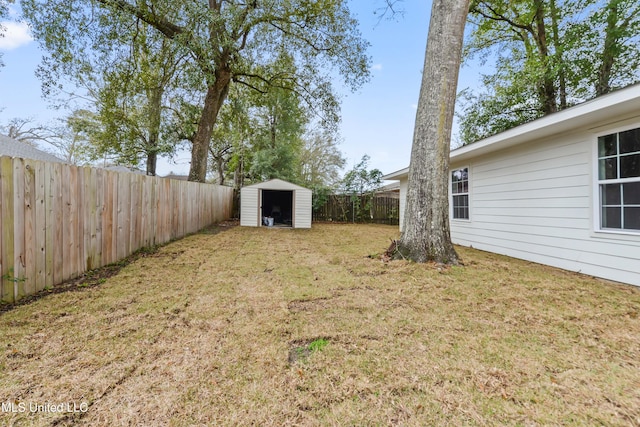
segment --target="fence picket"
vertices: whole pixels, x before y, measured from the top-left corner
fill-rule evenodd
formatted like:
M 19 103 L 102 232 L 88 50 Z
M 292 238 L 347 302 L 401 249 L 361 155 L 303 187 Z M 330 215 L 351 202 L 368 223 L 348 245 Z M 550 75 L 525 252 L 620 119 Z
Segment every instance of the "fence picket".
M 65 280 L 64 275 L 63 261 L 64 247 L 64 201 L 62 185 L 64 177 L 62 164 L 56 163 L 51 164 L 52 175 L 51 176 L 51 192 L 50 200 L 51 212 L 48 218 L 52 221 L 48 228 L 51 230 L 52 238 L 52 252 L 50 255 L 53 261 L 52 284 L 61 282 Z
M 25 186 L 24 171 L 24 159 L 15 159 L 13 163 L 14 205 L 14 220 L 13 229 L 14 257 L 12 277 L 15 298 L 18 299 L 24 296 L 25 266 L 25 205 L 24 190 Z
M 313 217 L 314 221 L 358 222 L 369 222 L 396 225 L 399 223 L 399 199 L 391 197 L 377 197 L 369 198 L 365 196 L 357 198 L 354 202 L 350 195 L 330 195 L 324 204 L 314 210 Z M 368 202 L 371 204 L 367 207 Z
M 13 161 L 11 158 L 0 158 L 0 171 L 2 178 L 0 181 L 2 197 L 2 239 L 1 244 L 2 270 L 1 283 L 3 300 L 7 302 L 14 302 L 15 298 L 13 282 L 14 260 L 14 206 Z
M 213 221 L 229 218 L 233 199 L 233 190 L 228 187 L 179 181 L 63 164 L 0 157 L 0 300 L 12 303 L 25 296 L 77 276 L 89 269 L 112 263 L 145 246 L 164 243 L 210 225 Z
M 35 213 L 35 255 L 36 259 L 35 264 L 35 278 L 36 292 L 42 290 L 46 285 L 46 217 L 45 194 L 45 184 L 47 177 L 45 173 L 45 162 L 35 162 L 35 205 L 34 209 Z
M 24 255 L 23 262 L 24 273 L 23 288 L 24 295 L 29 295 L 36 292 L 36 228 L 36 213 L 35 208 L 36 204 L 35 169 L 35 162 L 32 160 L 24 160 L 23 178 L 24 182 L 24 247 L 23 251 Z

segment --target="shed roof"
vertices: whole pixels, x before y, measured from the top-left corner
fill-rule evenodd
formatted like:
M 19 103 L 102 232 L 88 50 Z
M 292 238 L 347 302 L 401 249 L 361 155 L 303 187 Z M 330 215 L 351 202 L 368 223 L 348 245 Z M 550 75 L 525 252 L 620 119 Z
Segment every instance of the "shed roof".
M 640 110 L 640 84 L 635 84 L 558 112 L 543 117 L 476 142 L 451 151 L 450 156 L 451 160 L 461 161 L 521 144 L 533 140 L 581 128 L 592 129 L 607 121 L 623 119 L 630 114 L 638 114 Z M 409 167 L 382 176 L 386 180 L 399 180 L 408 175 Z
M 311 190 L 301 186 L 283 180 L 277 179 L 272 179 L 267 181 L 247 186 L 243 188 L 254 188 L 272 190 L 302 190 L 311 191 Z
M 0 156 L 5 156 L 30 159 L 35 160 L 51 162 L 66 163 L 66 162 L 53 155 L 41 150 L 23 142 L 4 135 L 0 135 Z

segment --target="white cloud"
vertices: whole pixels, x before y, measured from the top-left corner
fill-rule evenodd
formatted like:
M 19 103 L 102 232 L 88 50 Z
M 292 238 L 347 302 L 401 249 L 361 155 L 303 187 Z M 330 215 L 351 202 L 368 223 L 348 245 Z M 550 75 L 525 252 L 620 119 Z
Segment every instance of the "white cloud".
M 0 26 L 2 26 L 4 30 L 4 36 L 0 38 L 0 50 L 6 50 L 4 51 L 12 50 L 29 43 L 33 40 L 28 27 L 26 23 L 6 22 L 0 22 Z
M 383 67 L 382 64 L 374 64 L 371 66 L 371 70 L 382 70 Z

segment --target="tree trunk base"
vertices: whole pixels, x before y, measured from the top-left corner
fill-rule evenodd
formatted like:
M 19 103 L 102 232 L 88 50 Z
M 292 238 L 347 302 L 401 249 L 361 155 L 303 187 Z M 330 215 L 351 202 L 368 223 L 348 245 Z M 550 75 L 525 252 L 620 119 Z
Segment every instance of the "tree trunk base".
M 438 264 L 449 265 L 462 265 L 456 252 L 452 245 L 445 251 L 416 251 L 412 251 L 406 246 L 402 245 L 401 240 L 393 240 L 392 242 L 385 252 L 384 257 L 391 260 L 402 260 L 422 263 L 429 262 L 434 262 Z

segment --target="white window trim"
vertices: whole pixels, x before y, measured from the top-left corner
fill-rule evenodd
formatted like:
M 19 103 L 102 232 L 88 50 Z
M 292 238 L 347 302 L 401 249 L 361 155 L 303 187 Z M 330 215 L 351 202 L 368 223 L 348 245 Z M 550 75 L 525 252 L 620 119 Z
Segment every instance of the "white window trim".
M 593 216 L 592 220 L 593 232 L 597 237 L 604 237 L 608 236 L 618 238 L 629 238 L 637 241 L 637 235 L 640 235 L 640 230 L 601 228 L 601 205 L 600 194 L 599 161 L 598 138 L 605 135 L 622 132 L 634 129 L 640 128 L 640 121 L 627 125 L 614 128 L 599 129 L 592 137 L 592 212 Z M 636 178 L 621 178 L 623 179 L 609 180 L 611 184 L 629 182 L 636 182 Z
M 449 182 L 448 186 L 449 198 L 449 216 L 451 221 L 471 222 L 472 216 L 472 178 L 471 167 L 468 165 L 464 165 L 459 167 L 454 168 L 450 168 L 449 173 Z M 453 201 L 452 180 L 452 173 L 457 170 L 465 169 L 466 168 L 468 172 L 468 192 L 466 193 L 468 197 L 468 207 L 469 213 L 468 218 L 454 218 L 453 214 L 454 210 Z

